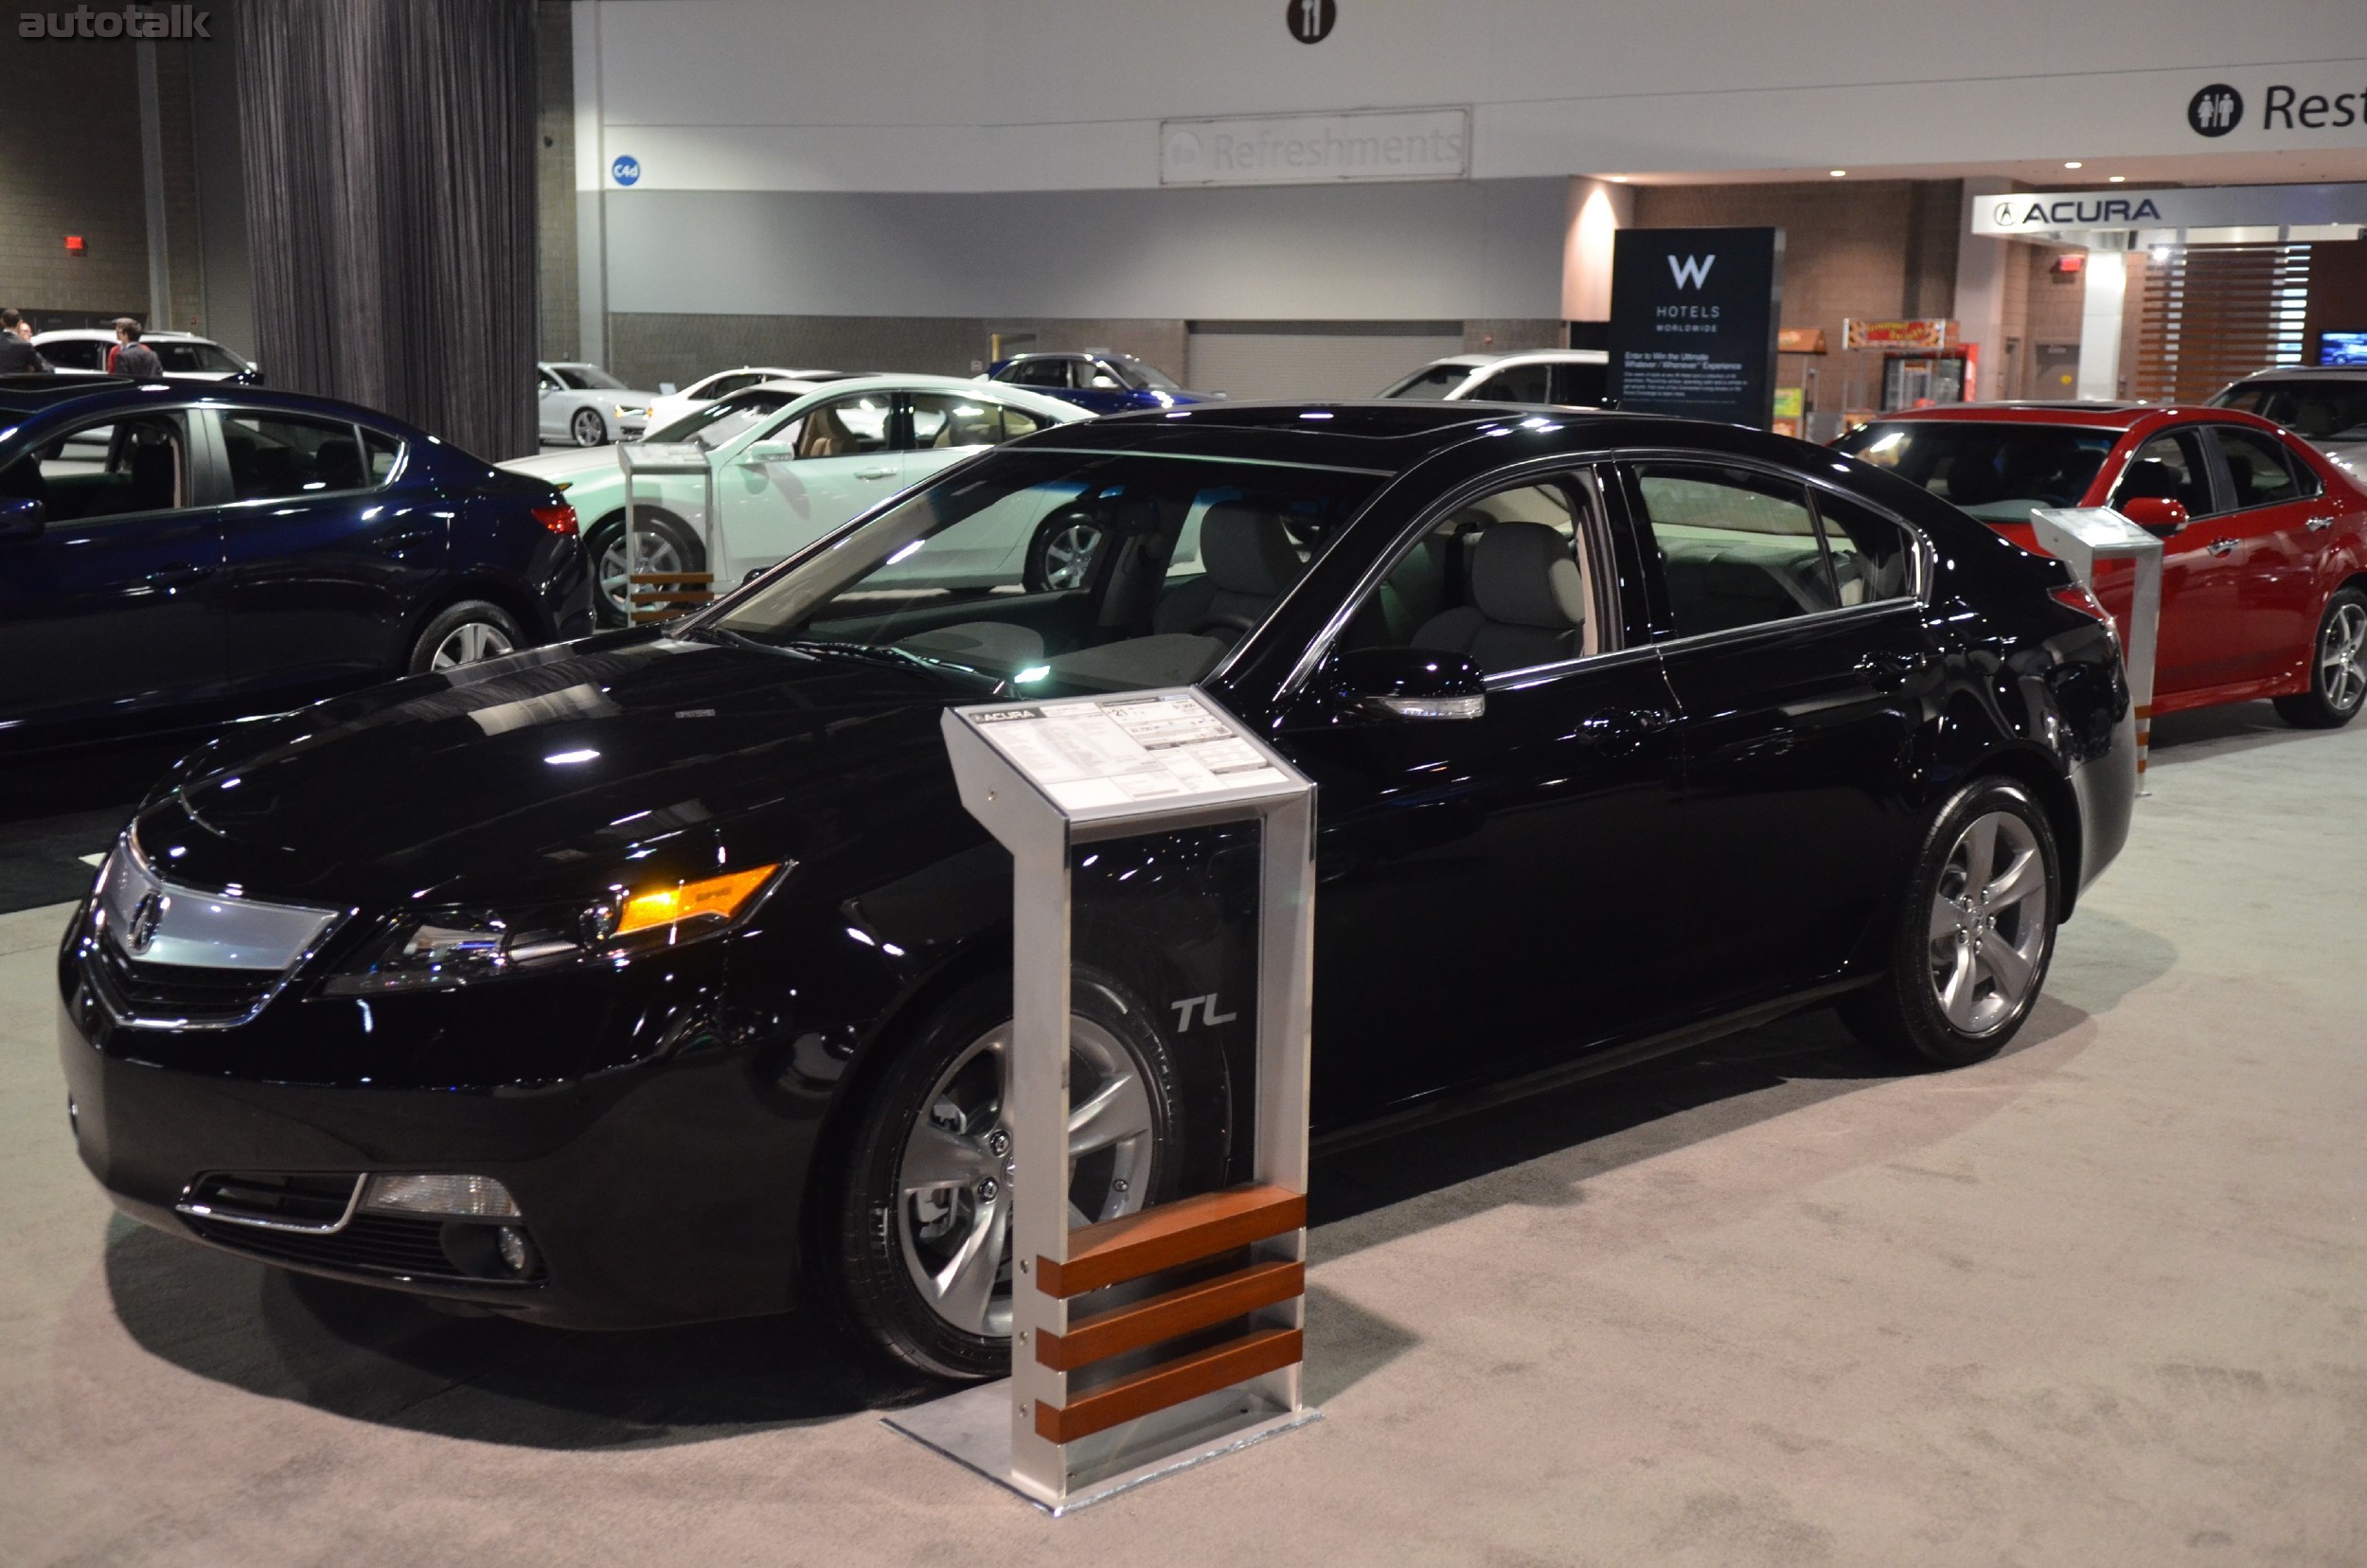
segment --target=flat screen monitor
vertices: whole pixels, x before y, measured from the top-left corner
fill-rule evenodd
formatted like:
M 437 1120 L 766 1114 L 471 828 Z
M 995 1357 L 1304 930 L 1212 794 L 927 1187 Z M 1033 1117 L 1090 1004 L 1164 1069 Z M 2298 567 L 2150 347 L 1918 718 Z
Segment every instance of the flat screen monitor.
M 2322 365 L 2367 365 L 2367 330 L 2325 330 L 2321 332 L 2318 363 Z

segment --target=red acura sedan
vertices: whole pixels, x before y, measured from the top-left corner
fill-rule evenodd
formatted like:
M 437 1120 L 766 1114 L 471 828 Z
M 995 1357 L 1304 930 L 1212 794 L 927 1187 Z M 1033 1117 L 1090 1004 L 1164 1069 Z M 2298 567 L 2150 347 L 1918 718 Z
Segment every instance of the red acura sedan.
M 1901 411 L 1855 430 L 1836 443 L 1838 449 L 1920 484 L 2027 548 L 2037 549 L 2030 514 L 2045 507 L 2111 507 L 2165 540 L 2153 710 L 2159 713 L 2268 698 L 2289 723 L 2328 728 L 2348 722 L 2367 697 L 2367 492 L 2315 450 L 2266 419 L 2228 408 L 2068 402 L 1976 404 Z M 2126 567 L 2097 583 L 2099 596 L 2117 616 L 2126 612 L 2129 589 Z

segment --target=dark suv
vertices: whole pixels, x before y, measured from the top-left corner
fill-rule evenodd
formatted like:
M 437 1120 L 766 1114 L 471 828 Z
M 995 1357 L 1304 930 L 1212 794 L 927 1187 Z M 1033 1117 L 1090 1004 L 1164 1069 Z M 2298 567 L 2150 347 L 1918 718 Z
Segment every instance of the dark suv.
M 1099 415 L 1187 406 L 1219 395 L 1186 390 L 1153 365 L 1132 355 L 1103 348 L 1071 352 L 1024 353 L 994 362 L 986 379 L 1027 387 L 1065 401 Z
M 0 757 L 268 712 L 409 672 L 446 668 L 590 631 L 590 585 L 574 513 L 552 485 L 500 472 L 425 433 L 371 411 L 324 399 L 208 382 L 0 377 Z

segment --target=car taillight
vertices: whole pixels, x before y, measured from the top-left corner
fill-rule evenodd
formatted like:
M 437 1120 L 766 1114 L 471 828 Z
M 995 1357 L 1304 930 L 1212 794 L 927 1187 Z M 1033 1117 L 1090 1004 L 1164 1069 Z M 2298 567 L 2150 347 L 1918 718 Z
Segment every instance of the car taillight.
M 2110 615 L 2091 589 L 2083 582 L 2051 590 L 2051 596 L 2056 601 L 2102 623 L 2117 641 L 2117 626 Z
M 578 533 L 578 523 L 576 511 L 571 506 L 563 504 L 530 508 L 533 516 L 550 532 L 566 537 L 576 537 Z

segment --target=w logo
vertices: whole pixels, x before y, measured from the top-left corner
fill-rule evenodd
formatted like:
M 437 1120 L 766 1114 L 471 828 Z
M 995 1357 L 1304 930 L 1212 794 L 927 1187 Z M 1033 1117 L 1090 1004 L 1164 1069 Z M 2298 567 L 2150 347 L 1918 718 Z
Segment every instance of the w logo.
M 1688 257 L 1682 258 L 1672 254 L 1666 258 L 1677 285 L 1680 289 L 1689 285 L 1698 289 L 1703 287 L 1716 258 L 1715 254 L 1700 258 Z

